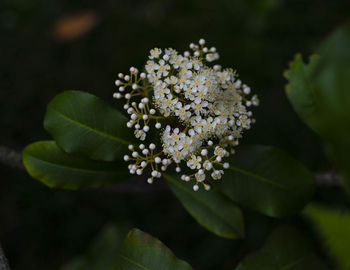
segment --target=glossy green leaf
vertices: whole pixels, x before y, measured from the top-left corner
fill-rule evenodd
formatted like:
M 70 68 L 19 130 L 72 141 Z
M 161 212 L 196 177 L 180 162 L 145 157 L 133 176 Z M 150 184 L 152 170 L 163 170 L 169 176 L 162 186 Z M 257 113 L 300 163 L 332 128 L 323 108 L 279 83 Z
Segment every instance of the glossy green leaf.
M 187 263 L 175 257 L 171 250 L 167 248 L 164 244 L 157 239 L 137 229 L 133 229 L 128 234 L 125 239 L 124 243 L 117 260 L 115 270 L 160 270 L 192 270 L 193 268 Z
M 350 149 L 350 41 L 350 23 L 340 28 L 323 43 L 319 51 L 320 58 L 313 57 L 308 65 L 303 62 L 299 54 L 291 64 L 290 69 L 284 74 L 289 82 L 286 89 L 286 94 L 299 116 L 316 132 L 326 141 L 330 156 L 340 171 L 342 178 L 350 190 L 350 171 L 348 165 L 350 161 L 348 153 Z
M 315 255 L 309 243 L 305 238 L 305 236 L 301 235 L 295 228 L 284 226 L 277 229 L 269 236 L 261 250 L 248 255 L 238 266 L 235 270 L 312 270 L 310 269 L 324 270 L 328 269 Z
M 350 212 L 339 209 L 332 208 L 314 204 L 307 207 L 304 212 L 304 216 L 311 221 L 311 222 L 323 241 L 326 249 L 328 250 L 330 255 L 338 265 L 341 270 L 350 270 L 350 259 L 349 255 L 350 245 Z
M 240 210 L 233 202 L 220 192 L 215 189 L 206 192 L 203 188 L 193 192 L 193 183 L 182 181 L 179 176 L 173 176 L 165 175 L 165 179 L 166 179 L 170 188 L 186 209 L 196 220 L 200 224 L 210 231 L 222 237 L 235 239 L 236 238 L 240 238 L 244 236 L 244 224 L 242 214 Z
M 119 112 L 108 105 L 100 99 L 91 94 L 79 91 L 65 91 L 54 98 L 48 106 L 44 121 L 44 127 L 50 133 L 57 143 L 65 152 L 93 159 L 109 161 L 117 160 L 123 153 L 133 136 L 132 131 L 126 127 L 127 118 Z
M 314 179 L 312 174 L 300 163 L 291 157 L 286 153 L 274 147 L 257 145 L 253 145 L 246 147 L 240 147 L 235 155 L 232 156 L 230 162 L 230 168 L 226 170 L 224 176 L 217 183 L 222 192 L 239 204 L 245 205 L 266 215 L 274 217 L 285 217 L 296 213 L 302 209 L 307 202 L 311 199 L 314 189 Z
M 75 189 L 85 187 L 95 187 L 110 184 L 118 183 L 128 179 L 129 174 L 123 161 L 109 162 L 89 160 L 84 158 L 74 157 L 64 152 L 58 147 L 54 141 L 43 141 L 31 144 L 26 147 L 23 152 L 23 163 L 29 174 L 34 178 L 40 181 L 49 187 L 53 187 L 69 189 Z

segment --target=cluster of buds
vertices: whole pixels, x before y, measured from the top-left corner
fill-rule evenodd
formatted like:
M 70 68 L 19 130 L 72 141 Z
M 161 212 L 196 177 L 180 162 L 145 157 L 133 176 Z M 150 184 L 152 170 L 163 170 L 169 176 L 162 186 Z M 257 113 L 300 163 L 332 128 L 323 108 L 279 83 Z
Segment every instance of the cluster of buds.
M 116 99 L 125 98 L 126 102 L 124 108 L 131 117 L 126 126 L 134 129 L 135 137 L 142 141 L 147 140 L 147 133 L 154 127 L 159 133 L 160 143 L 151 142 L 147 148 L 142 142 L 138 147 L 129 144 L 129 150 L 133 153 L 124 156 L 124 160 L 134 162 L 128 166 L 131 174 L 142 175 L 146 167 L 151 167 L 151 173 L 147 183 L 153 183 L 154 179 L 161 177 L 162 171 L 166 171 L 173 163 L 178 173 L 185 167 L 192 172 L 181 175 L 181 180 L 194 182 L 193 189 L 197 191 L 201 184 L 206 191 L 210 189 L 209 178 L 216 180 L 221 179 L 225 169 L 229 168 L 229 163 L 224 161 L 229 155 L 234 153 L 234 147 L 237 146 L 244 130 L 250 129 L 251 124 L 255 122 L 248 108 L 260 104 L 256 94 L 249 98 L 251 89 L 240 81 L 236 72 L 231 69 L 224 69 L 219 65 L 209 66 L 209 63 L 218 59 L 219 55 L 214 47 L 209 48 L 205 46 L 205 42 L 202 38 L 198 44 L 190 44 L 191 52 L 187 51 L 182 54 L 171 48 L 163 50 L 158 48 L 151 49 L 145 68 L 145 72 L 139 73 L 138 69 L 130 67 L 130 75 L 119 74 L 115 83 L 119 91 L 113 94 Z

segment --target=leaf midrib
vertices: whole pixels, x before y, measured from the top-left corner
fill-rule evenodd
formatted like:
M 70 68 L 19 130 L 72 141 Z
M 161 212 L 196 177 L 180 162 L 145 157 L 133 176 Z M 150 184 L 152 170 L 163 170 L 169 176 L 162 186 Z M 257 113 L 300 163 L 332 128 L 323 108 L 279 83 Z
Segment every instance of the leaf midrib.
M 279 270 L 288 270 L 289 268 L 297 265 L 301 262 L 309 257 L 311 255 L 307 255 L 307 256 L 302 257 L 297 260 L 296 261 L 286 265 L 280 268 Z
M 288 189 L 283 186 L 264 177 L 254 173 L 237 167 L 231 166 L 230 165 L 230 169 L 231 169 L 240 173 L 251 177 L 259 180 L 266 183 L 270 184 L 279 188 L 283 190 L 288 191 L 286 190 Z
M 62 112 L 55 109 L 51 106 L 48 108 L 53 111 L 62 116 L 66 119 L 73 123 L 78 125 L 86 129 L 98 134 L 103 137 L 106 137 L 110 139 L 121 143 L 127 145 L 132 143 L 130 142 L 125 140 L 114 136 L 105 132 L 95 128 L 95 129 L 83 123 L 79 122 L 76 120 L 67 115 L 62 113 Z
M 148 268 L 147 267 L 140 264 L 124 255 L 123 256 L 120 252 L 119 256 L 130 263 L 137 266 L 138 267 L 145 270 L 150 270 L 152 269 Z
M 206 204 L 205 201 L 203 201 L 195 196 L 189 191 L 181 185 L 177 183 L 177 181 L 172 179 L 172 178 L 168 176 L 166 177 L 169 179 L 171 179 L 170 181 L 183 190 L 187 193 L 191 195 L 194 199 L 201 203 L 205 206 L 217 216 L 226 224 L 228 225 L 228 227 L 232 228 L 234 232 L 238 235 L 236 228 L 235 228 L 229 223 L 224 218 L 217 214 L 216 213 L 215 209 L 211 208 L 210 205 Z
M 51 162 L 46 160 L 41 159 L 32 155 L 27 154 L 30 156 L 30 157 L 40 162 L 50 164 L 51 166 L 55 166 L 67 169 L 81 171 L 94 174 L 104 173 L 105 174 L 116 174 L 120 171 L 119 170 L 113 171 L 95 170 L 84 169 L 82 168 L 72 167 L 56 163 Z

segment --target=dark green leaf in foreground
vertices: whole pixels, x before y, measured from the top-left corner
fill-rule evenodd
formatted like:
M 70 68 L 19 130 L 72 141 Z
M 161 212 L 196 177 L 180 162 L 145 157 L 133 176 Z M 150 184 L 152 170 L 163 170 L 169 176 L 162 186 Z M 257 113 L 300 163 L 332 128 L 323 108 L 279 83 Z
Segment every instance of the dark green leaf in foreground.
M 65 91 L 54 98 L 48 106 L 44 121 L 44 128 L 51 134 L 58 144 L 65 152 L 94 159 L 109 161 L 118 159 L 123 153 L 125 147 L 133 137 L 132 132 L 126 126 L 127 119 L 119 112 L 108 105 L 100 99 L 91 94 L 79 91 Z
M 281 150 L 270 146 L 254 145 L 239 148 L 236 154 L 231 157 L 230 164 L 230 168 L 226 170 L 222 179 L 217 182 L 221 191 L 234 201 L 240 204 L 245 205 L 266 215 L 274 217 L 285 217 L 296 213 L 302 209 L 307 202 L 311 199 L 314 189 L 314 179 L 312 174 L 300 163 Z
M 339 269 L 346 270 L 350 269 L 350 258 L 349 254 L 350 248 L 350 212 L 339 209 L 332 208 L 319 205 L 313 204 L 306 208 L 304 212 L 304 216 L 308 218 L 314 226 L 320 237 L 324 242 L 324 246 L 328 251 L 331 257 L 338 263 Z
M 71 156 L 62 151 L 56 144 L 54 141 L 43 141 L 31 144 L 26 147 L 23 152 L 23 162 L 29 174 L 34 178 L 40 181 L 49 187 L 53 187 L 69 189 L 75 189 L 83 187 L 95 187 L 110 184 L 118 183 L 128 179 L 129 175 L 126 169 L 123 161 L 109 162 L 97 161 Z
M 133 229 L 128 234 L 125 240 L 117 261 L 116 266 L 113 270 L 193 270 L 189 264 L 175 257 L 171 250 L 167 248 L 164 244 L 157 239 L 137 229 Z
M 300 55 L 294 59 L 285 75 L 289 82 L 286 88 L 286 92 L 287 96 L 295 110 L 306 123 L 326 141 L 331 159 L 333 160 L 348 188 L 350 191 L 350 170 L 348 165 L 350 160 L 348 154 L 350 150 L 350 47 L 350 23 L 340 28 L 327 39 L 322 45 L 319 51 L 320 57 L 312 57 L 309 64 L 304 64 Z
M 285 226 L 277 229 L 269 236 L 265 243 L 264 247 L 260 250 L 247 256 L 238 266 L 235 270 L 314 270 L 324 270 L 328 269 L 315 255 L 308 241 L 295 228 Z
M 244 235 L 244 224 L 242 214 L 240 210 L 233 202 L 215 188 L 209 191 L 206 191 L 202 188 L 197 191 L 193 191 L 193 183 L 182 181 L 180 177 L 165 175 L 167 181 L 170 188 L 186 209 L 196 220 L 200 224 L 210 231 L 222 237 L 235 239 L 236 238 L 242 238 Z

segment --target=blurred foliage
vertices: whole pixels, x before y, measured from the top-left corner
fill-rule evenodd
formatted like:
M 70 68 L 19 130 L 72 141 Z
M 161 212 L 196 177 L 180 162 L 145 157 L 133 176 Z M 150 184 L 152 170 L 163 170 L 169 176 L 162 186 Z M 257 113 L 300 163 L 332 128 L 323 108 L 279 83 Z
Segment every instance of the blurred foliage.
M 317 204 L 312 204 L 305 209 L 304 212 L 305 217 L 307 218 L 314 227 L 323 243 L 325 248 L 329 251 L 329 253 L 332 258 L 338 265 L 340 270 L 346 270 L 350 269 L 349 251 L 350 247 L 350 212 L 346 210 Z
M 32 141 L 49 138 L 41 126 L 47 104 L 57 94 L 66 89 L 78 89 L 94 93 L 116 107 L 121 105 L 111 98 L 117 73 L 126 71 L 132 65 L 141 68 L 145 61 L 148 50 L 156 46 L 176 48 L 183 51 L 189 43 L 202 37 L 219 50 L 222 65 L 235 67 L 244 81 L 257 91 L 262 102 L 256 113 L 257 123 L 244 141 L 278 146 L 286 150 L 314 171 L 327 170 L 332 167 L 326 158 L 320 140 L 305 126 L 294 112 L 283 93 L 285 81 L 281 74 L 296 51 L 308 56 L 315 51 L 315 47 L 333 30 L 350 17 L 350 2 L 345 0 L 328 1 L 324 0 L 239 0 L 235 1 L 179 0 L 134 1 L 4 0 L 0 3 L 0 99 L 1 143 L 19 150 Z M 57 269 L 69 260 L 86 251 L 89 243 L 106 223 L 125 223 L 141 229 L 162 240 L 179 257 L 187 261 L 197 269 L 233 269 L 246 254 L 262 247 L 265 238 L 280 221 L 247 210 L 243 211 L 247 222 L 246 240 L 228 240 L 217 237 L 199 226 L 179 205 L 176 199 L 168 193 L 136 194 L 121 194 L 105 191 L 71 191 L 51 190 L 22 173 L 1 166 L 0 212 L 0 237 L 13 269 Z M 320 190 L 316 194 L 316 200 L 327 202 L 336 200 L 337 204 L 349 206 L 349 202 L 340 189 Z M 306 228 L 302 220 L 296 218 L 288 221 L 302 228 Z
M 317 258 L 313 252 L 313 249 L 306 237 L 293 227 L 281 226 L 271 233 L 267 239 L 262 249 L 254 253 L 248 255 L 238 266 L 235 270 L 262 270 L 279 269 L 302 270 L 316 269 L 321 270 L 327 270 L 328 268 Z
M 290 70 L 284 73 L 289 82 L 286 91 L 288 97 L 299 116 L 317 133 L 324 139 L 328 146 L 328 151 L 337 168 L 342 179 L 348 190 L 350 190 L 350 184 L 349 157 L 350 144 L 349 140 L 350 134 L 350 97 L 349 93 L 350 85 L 350 24 L 346 24 L 335 31 L 325 42 L 323 42 L 319 51 L 320 56 L 311 56 L 309 65 L 304 64 L 300 55 L 296 56 L 294 61 L 290 65 Z

